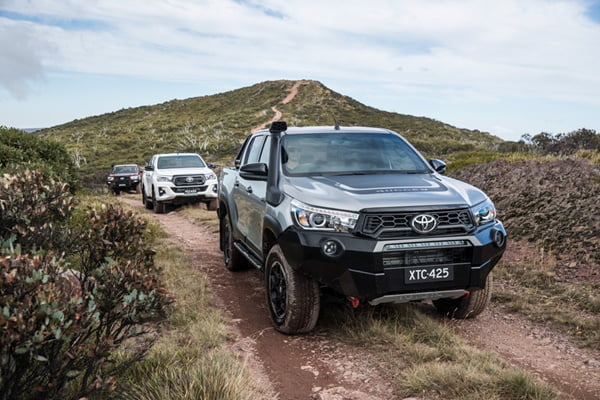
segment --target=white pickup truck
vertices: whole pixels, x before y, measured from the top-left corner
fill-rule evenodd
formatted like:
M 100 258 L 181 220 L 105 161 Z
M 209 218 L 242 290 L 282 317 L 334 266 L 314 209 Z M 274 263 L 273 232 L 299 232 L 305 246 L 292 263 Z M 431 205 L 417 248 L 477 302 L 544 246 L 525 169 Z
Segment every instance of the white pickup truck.
M 167 204 L 185 204 L 205 202 L 209 210 L 215 210 L 217 206 L 217 177 L 212 169 L 213 165 L 205 163 L 201 156 L 195 153 L 171 153 L 153 155 L 144 168 L 141 193 L 143 203 L 147 209 L 152 209 L 157 213 L 165 213 Z

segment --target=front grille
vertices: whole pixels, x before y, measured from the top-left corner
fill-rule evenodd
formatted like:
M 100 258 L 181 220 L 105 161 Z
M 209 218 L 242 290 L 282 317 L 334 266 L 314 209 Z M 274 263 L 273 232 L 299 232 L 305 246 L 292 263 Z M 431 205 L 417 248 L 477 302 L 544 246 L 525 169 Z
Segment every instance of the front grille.
M 173 177 L 173 183 L 177 186 L 194 186 L 203 185 L 207 178 L 203 175 L 179 175 Z
M 421 266 L 436 265 L 459 264 L 470 262 L 473 250 L 469 247 L 464 247 L 460 248 L 427 249 L 406 251 L 388 255 L 382 259 L 383 266 L 388 268 L 395 267 Z
M 463 234 L 471 230 L 474 226 L 468 209 L 458 209 L 454 210 L 432 211 L 414 211 L 392 212 L 364 213 L 361 217 L 358 224 L 358 233 L 367 236 L 375 238 L 416 237 L 427 236 L 436 236 L 454 234 Z M 437 227 L 433 231 L 426 234 L 417 233 L 411 227 L 412 218 L 421 214 L 428 214 L 436 218 L 437 222 Z

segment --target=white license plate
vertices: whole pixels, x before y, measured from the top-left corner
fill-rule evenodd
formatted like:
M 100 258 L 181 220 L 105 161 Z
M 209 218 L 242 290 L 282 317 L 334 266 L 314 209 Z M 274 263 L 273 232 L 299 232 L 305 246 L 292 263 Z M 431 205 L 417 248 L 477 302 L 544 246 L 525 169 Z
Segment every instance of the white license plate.
M 421 267 L 405 268 L 405 284 L 428 282 L 449 281 L 453 280 L 453 267 L 449 266 L 443 267 Z
M 196 193 L 199 191 L 196 189 L 185 189 L 184 193 L 188 194 L 192 193 Z

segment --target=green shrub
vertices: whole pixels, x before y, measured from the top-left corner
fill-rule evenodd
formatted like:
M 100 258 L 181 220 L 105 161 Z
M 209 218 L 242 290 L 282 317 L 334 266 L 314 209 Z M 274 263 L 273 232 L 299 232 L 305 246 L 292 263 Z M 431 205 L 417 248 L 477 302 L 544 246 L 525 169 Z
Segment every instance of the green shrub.
M 35 133 L 27 133 L 17 129 L 0 126 L 0 173 L 5 172 L 14 172 L 23 168 L 34 169 L 38 169 L 42 171 L 47 175 L 66 181 L 72 190 L 77 187 L 77 172 L 70 156 L 65 147 L 61 144 L 52 140 L 40 139 Z
M 38 171 L 25 170 L 13 176 L 6 174 L 0 180 L 0 306 L 0 399 L 75 399 L 114 389 L 117 375 L 147 352 L 154 340 L 147 323 L 164 318 L 171 300 L 159 279 L 161 271 L 154 263 L 152 250 L 144 240 L 146 224 L 131 213 L 115 206 L 104 206 L 99 209 L 76 210 L 65 183 L 45 176 Z M 134 338 L 116 360 L 110 355 L 125 342 Z

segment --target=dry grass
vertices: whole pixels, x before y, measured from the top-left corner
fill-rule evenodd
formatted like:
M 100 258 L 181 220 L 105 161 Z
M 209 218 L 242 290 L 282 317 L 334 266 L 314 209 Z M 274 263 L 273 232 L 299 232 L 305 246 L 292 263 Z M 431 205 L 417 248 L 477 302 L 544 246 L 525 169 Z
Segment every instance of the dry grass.
M 235 357 L 225 345 L 229 338 L 229 333 L 219 310 L 213 305 L 205 277 L 198 271 L 191 268 L 185 255 L 171 239 L 165 238 L 164 232 L 155 224 L 149 223 L 149 236 L 153 238 L 157 252 L 154 260 L 163 267 L 166 286 L 175 299 L 175 306 L 166 326 L 161 327 L 162 335 L 144 360 L 134 365 L 122 376 L 115 398 L 129 399 L 168 400 L 206 399 L 229 400 L 266 398 L 265 391 L 252 381 L 246 365 Z
M 449 327 L 422 314 L 410 305 L 397 306 L 369 307 L 353 311 L 328 308 L 323 311 L 327 314 L 320 321 L 333 321 L 334 325 L 330 329 L 323 327 L 329 334 L 337 337 L 341 340 L 367 349 L 374 354 L 377 366 L 382 375 L 391 382 L 397 392 L 405 396 L 422 396 L 426 398 L 455 399 L 553 399 L 557 397 L 553 389 L 539 381 L 523 370 L 512 367 L 491 353 L 480 351 L 469 346 L 451 332 Z
M 208 211 L 203 203 L 198 205 L 193 205 L 182 207 L 178 212 L 182 215 L 188 218 L 201 223 L 210 228 L 211 232 L 215 233 L 219 233 L 219 221 L 217 216 L 216 211 Z
M 558 281 L 556 274 L 556 262 L 552 257 L 540 250 L 525 261 L 514 261 L 504 260 L 495 268 L 495 275 L 499 282 L 493 295 L 495 301 L 504 304 L 512 311 L 519 312 L 531 320 L 539 322 L 550 322 L 553 326 L 568 333 L 582 345 L 600 350 L 600 287 L 592 282 L 582 281 Z

